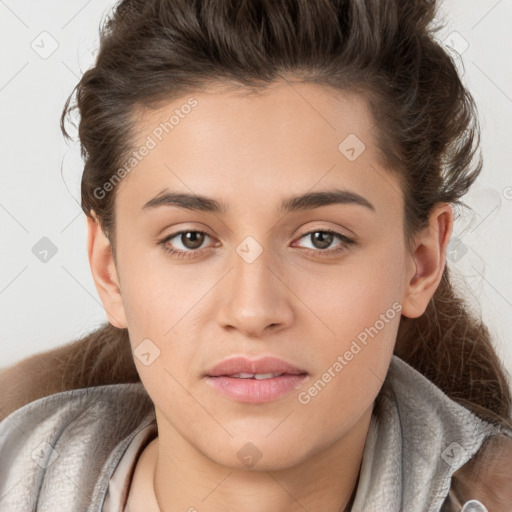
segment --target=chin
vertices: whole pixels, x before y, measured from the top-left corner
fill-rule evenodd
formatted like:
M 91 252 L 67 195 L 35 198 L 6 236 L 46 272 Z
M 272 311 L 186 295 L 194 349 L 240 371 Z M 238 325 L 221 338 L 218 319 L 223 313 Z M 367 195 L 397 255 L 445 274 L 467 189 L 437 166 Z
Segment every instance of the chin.
M 266 437 L 261 431 L 253 436 L 246 435 L 227 440 L 212 441 L 212 446 L 217 446 L 218 450 L 211 453 L 210 446 L 202 448 L 198 446 L 202 453 L 216 463 L 234 470 L 261 471 L 276 471 L 288 469 L 304 461 L 308 455 L 308 449 L 296 439 L 285 435 L 286 443 L 283 438 L 277 436 L 273 439 Z M 297 445 L 301 447 L 300 451 L 297 450 Z

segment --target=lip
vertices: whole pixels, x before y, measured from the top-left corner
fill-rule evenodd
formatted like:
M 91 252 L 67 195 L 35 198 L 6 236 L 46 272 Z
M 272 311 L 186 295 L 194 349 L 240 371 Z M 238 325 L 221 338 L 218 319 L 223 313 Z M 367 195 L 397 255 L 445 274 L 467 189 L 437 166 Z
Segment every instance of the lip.
M 213 368 L 206 372 L 206 376 L 212 377 L 229 375 L 239 373 L 252 373 L 256 374 L 275 373 L 285 373 L 295 375 L 307 373 L 305 370 L 295 366 L 281 359 L 275 357 L 269 356 L 254 360 L 241 356 L 226 359 L 213 367 Z
M 223 361 L 215 366 L 205 374 L 206 382 L 218 392 L 235 401 L 254 404 L 272 401 L 284 396 L 300 386 L 308 377 L 308 372 L 283 360 L 273 357 L 266 357 L 256 360 L 251 360 L 244 357 L 234 357 Z M 263 379 L 229 377 L 230 375 L 239 373 L 265 374 L 270 373 L 281 373 L 284 375 Z

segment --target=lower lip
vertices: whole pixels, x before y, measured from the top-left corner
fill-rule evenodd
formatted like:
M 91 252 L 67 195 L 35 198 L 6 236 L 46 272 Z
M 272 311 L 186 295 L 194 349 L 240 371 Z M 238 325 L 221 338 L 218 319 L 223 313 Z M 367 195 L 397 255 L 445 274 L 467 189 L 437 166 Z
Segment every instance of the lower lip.
M 303 383 L 307 376 L 306 374 L 295 375 L 287 374 L 281 376 L 265 379 L 247 379 L 222 376 L 213 377 L 208 375 L 207 381 L 212 387 L 226 396 L 236 401 L 250 403 L 262 403 L 271 401 L 281 397 L 296 389 Z

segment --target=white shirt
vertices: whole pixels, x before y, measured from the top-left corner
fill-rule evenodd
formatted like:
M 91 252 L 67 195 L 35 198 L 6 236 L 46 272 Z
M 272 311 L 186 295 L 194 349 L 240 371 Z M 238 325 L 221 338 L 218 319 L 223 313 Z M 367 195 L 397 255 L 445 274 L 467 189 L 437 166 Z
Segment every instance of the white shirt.
M 136 465 L 139 458 L 145 448 L 155 437 L 155 429 L 153 425 L 148 425 L 139 432 L 135 436 L 123 455 L 109 482 L 107 494 L 103 505 L 102 512 L 130 512 L 126 508 L 126 501 Z

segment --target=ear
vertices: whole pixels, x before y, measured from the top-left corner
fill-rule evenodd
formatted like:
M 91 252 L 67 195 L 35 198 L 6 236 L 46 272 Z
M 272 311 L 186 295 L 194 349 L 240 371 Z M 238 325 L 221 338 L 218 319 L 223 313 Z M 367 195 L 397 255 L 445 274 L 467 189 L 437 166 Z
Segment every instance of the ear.
M 409 265 L 412 275 L 406 286 L 403 303 L 402 314 L 407 317 L 414 318 L 421 316 L 425 311 L 441 280 L 446 262 L 446 252 L 453 228 L 453 212 L 449 203 L 439 203 L 433 210 L 429 218 L 429 224 L 416 239 L 413 254 L 409 256 Z
M 120 283 L 110 243 L 108 239 L 104 234 L 94 211 L 91 210 L 92 218 L 87 216 L 88 239 L 87 240 L 88 256 L 92 274 L 97 290 L 104 307 L 109 322 L 114 326 L 120 328 L 126 328 L 127 326 L 125 313 L 121 295 Z

